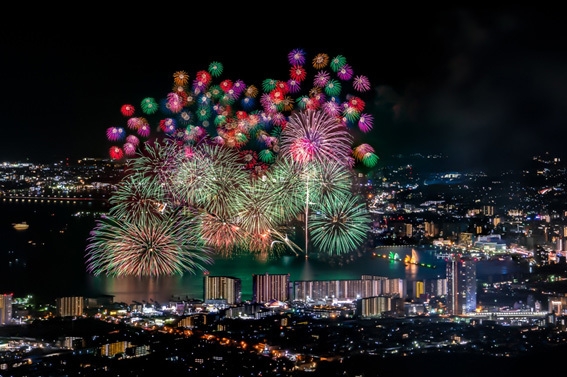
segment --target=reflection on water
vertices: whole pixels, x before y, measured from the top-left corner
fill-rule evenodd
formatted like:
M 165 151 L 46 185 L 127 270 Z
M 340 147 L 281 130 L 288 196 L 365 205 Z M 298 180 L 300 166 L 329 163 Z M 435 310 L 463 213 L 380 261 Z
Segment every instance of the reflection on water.
M 413 250 L 413 254 L 416 260 L 425 260 L 436 268 L 427 268 L 416 265 L 406 265 L 405 263 L 376 257 L 369 253 L 345 263 L 332 262 L 311 256 L 307 259 L 302 256 L 292 256 L 288 255 L 275 258 L 260 259 L 250 255 L 241 255 L 230 258 L 216 258 L 213 265 L 208 266 L 208 275 L 213 276 L 231 276 L 241 279 L 243 300 L 248 300 L 252 298 L 252 275 L 257 274 L 290 274 L 290 281 L 311 280 L 329 280 L 360 279 L 362 275 L 382 276 L 392 278 L 405 278 L 409 280 L 445 277 L 445 262 L 436 258 L 431 252 Z M 191 298 L 203 299 L 203 273 L 193 275 L 151 278 L 123 277 L 119 278 L 99 277 L 89 277 L 89 290 L 101 294 L 107 294 L 115 296 L 115 301 L 124 302 L 140 301 L 150 298 L 159 301 L 165 301 L 172 297 Z M 412 248 L 398 248 L 398 252 L 412 254 Z
M 98 295 L 112 295 L 117 302 L 147 301 L 151 299 L 162 303 L 174 297 L 203 299 L 203 272 L 178 276 L 153 278 L 93 276 L 86 272 L 85 257 L 86 239 L 94 225 L 94 219 L 86 217 L 71 217 L 80 209 L 90 208 L 87 202 L 79 208 L 75 205 L 28 205 L 20 204 L 0 206 L 0 293 L 11 292 L 16 295 L 37 294 L 41 296 L 56 297 L 79 295 L 90 297 Z M 385 246 L 375 250 L 379 254 L 392 252 L 403 258 L 409 255 L 412 261 L 434 265 L 435 269 L 375 256 L 370 252 L 356 256 L 334 259 L 288 255 L 264 258 L 249 254 L 237 255 L 230 258 L 216 258 L 213 265 L 207 266 L 210 276 L 232 276 L 242 280 L 242 299 L 249 300 L 252 296 L 252 274 L 290 274 L 290 281 L 309 280 L 327 280 L 360 279 L 362 275 L 369 275 L 416 280 L 445 277 L 445 260 L 435 258 L 435 247 L 418 248 Z M 483 261 L 478 264 L 477 276 L 513 274 L 521 268 L 514 261 Z M 31 226 L 23 232 L 14 231 L 12 223 L 26 221 Z

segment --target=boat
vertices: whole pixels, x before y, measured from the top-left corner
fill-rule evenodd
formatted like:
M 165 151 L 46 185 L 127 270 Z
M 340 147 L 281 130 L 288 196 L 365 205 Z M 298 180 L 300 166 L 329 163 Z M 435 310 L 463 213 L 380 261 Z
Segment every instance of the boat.
M 19 230 L 24 230 L 29 228 L 29 224 L 28 224 L 24 221 L 25 222 L 15 223 L 13 225 L 14 229 Z

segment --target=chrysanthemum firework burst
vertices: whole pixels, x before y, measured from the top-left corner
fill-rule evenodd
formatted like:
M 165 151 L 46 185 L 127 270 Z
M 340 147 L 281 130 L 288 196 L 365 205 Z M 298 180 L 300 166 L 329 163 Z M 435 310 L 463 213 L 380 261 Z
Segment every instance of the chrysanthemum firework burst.
M 199 233 L 206 246 L 211 248 L 217 254 L 223 256 L 230 256 L 234 250 L 245 245 L 245 235 L 238 223 L 238 219 L 233 217 L 229 218 L 224 218 L 217 215 L 204 212 L 200 212 L 194 219 L 198 223 L 199 229 Z
M 336 118 L 328 115 L 322 111 L 306 110 L 292 115 L 281 135 L 281 148 L 280 153 L 301 164 L 315 162 L 319 163 L 344 162 L 347 156 L 351 155 L 351 145 L 353 138 L 348 131 L 340 123 Z
M 321 252 L 333 255 L 337 255 L 349 253 L 355 250 L 365 240 L 370 229 L 370 216 L 365 203 L 361 201 L 359 197 L 349 193 L 348 196 L 338 197 L 328 197 L 323 199 L 317 207 L 317 211 L 314 211 L 310 219 L 311 241 L 318 247 Z
M 204 245 L 196 229 L 196 224 L 179 212 L 175 212 L 160 221 L 153 221 L 147 218 L 137 219 L 140 221 L 124 221 L 110 216 L 99 219 L 88 241 L 86 259 L 88 271 L 96 275 L 124 276 L 129 275 L 142 276 L 182 275 L 186 273 L 194 273 L 204 270 L 206 265 L 212 263 L 212 251 Z
M 177 173 L 173 181 L 173 189 L 190 205 L 222 218 L 230 218 L 238 213 L 244 202 L 242 198 L 249 180 L 249 175 L 243 168 L 238 151 L 227 147 L 204 144 L 194 148 L 192 157 L 185 159 L 179 163 Z

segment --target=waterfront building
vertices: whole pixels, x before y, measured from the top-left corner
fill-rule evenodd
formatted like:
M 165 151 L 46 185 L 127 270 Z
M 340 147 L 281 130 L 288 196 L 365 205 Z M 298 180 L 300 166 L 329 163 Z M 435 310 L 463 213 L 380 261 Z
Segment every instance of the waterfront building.
M 407 283 L 406 279 L 400 278 L 393 278 L 389 279 L 384 279 L 382 282 L 382 294 L 396 295 L 402 298 L 407 298 Z
M 406 284 L 406 280 L 398 278 L 389 279 L 385 277 L 364 275 L 361 279 L 355 280 L 346 279 L 340 280 L 312 280 L 294 281 L 292 284 L 292 295 L 294 300 L 307 302 L 311 301 L 330 302 L 351 302 L 359 299 L 381 295 L 381 294 L 394 295 L 405 298 L 407 293 Z
M 10 323 L 12 319 L 12 308 L 13 294 L 9 293 L 11 294 L 1 294 L 0 297 L 0 325 L 2 325 Z
M 73 316 L 82 316 L 84 312 L 84 304 L 85 300 L 84 297 L 74 296 L 69 297 L 61 297 L 56 299 L 56 311 L 57 315 L 62 317 Z
M 241 289 L 241 279 L 230 276 L 214 276 L 206 275 L 204 278 L 204 298 L 205 304 L 213 303 L 216 304 L 223 303 L 227 305 L 241 304 L 242 287 Z
M 475 258 L 458 255 L 453 255 L 447 260 L 446 267 L 447 289 L 447 307 L 449 314 L 456 315 L 460 315 L 476 311 L 476 297 L 477 293 L 476 270 L 477 262 Z
M 252 303 L 266 303 L 275 300 L 284 302 L 290 300 L 290 274 L 253 274 L 252 279 Z

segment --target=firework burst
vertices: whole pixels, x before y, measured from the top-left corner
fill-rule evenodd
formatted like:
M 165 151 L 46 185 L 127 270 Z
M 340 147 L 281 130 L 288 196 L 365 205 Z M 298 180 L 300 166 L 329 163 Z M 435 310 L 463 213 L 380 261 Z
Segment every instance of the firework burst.
M 340 254 L 352 251 L 364 241 L 366 214 L 351 193 L 356 163 L 373 168 L 379 159 L 367 143 L 353 149 L 352 129 L 366 133 L 373 129 L 373 116 L 364 112 L 365 102 L 362 97 L 341 93 L 347 86 L 359 93 L 371 90 L 367 76 L 356 75 L 344 56 L 319 53 L 309 61 L 304 50 L 295 48 L 287 56 L 287 77 L 259 80 L 260 85 L 247 85 L 241 80 L 221 78 L 225 67 L 218 61 L 211 62 L 206 69 L 197 71 L 192 82 L 186 70 L 173 73 L 172 91 L 159 100 L 147 96 L 140 103 L 139 112 L 130 104 L 122 105 L 121 112 L 127 119 L 125 125 L 107 128 L 106 137 L 113 145 L 107 150 L 112 160 L 126 159 L 124 176 L 110 200 L 111 208 L 107 217 L 98 222 L 89 239 L 87 263 L 89 270 L 95 274 L 122 275 L 157 275 L 181 273 L 185 270 L 194 272 L 209 262 L 210 252 L 225 256 L 242 249 L 263 256 L 282 250 L 301 251 L 292 239 L 297 236 L 290 225 L 303 220 L 306 244 L 303 252 L 307 255 L 308 233 L 313 233 L 313 244 L 323 253 Z M 202 246 L 204 253 L 194 252 Z
M 311 239 L 315 246 L 325 253 L 332 255 L 336 255 L 345 254 L 355 250 L 366 238 L 367 234 L 370 229 L 370 217 L 365 203 L 361 202 L 359 197 L 351 194 L 345 196 L 333 197 L 324 197 L 317 207 L 318 211 L 312 214 L 310 220 Z
M 128 275 L 145 276 L 181 275 L 188 272 L 194 273 L 204 270 L 205 266 L 212 263 L 211 252 L 202 242 L 199 237 L 194 222 L 189 222 L 181 213 L 177 212 L 171 214 L 160 221 L 150 221 L 143 219 L 132 222 L 114 218 L 110 216 L 98 220 L 90 237 L 86 255 L 88 271 L 96 275 L 124 276 Z
M 329 116 L 325 112 L 321 111 L 306 110 L 292 115 L 281 135 L 281 148 L 280 153 L 289 156 L 294 161 L 302 164 L 314 162 L 321 163 L 327 163 L 332 162 L 343 163 L 351 153 L 351 144 L 353 139 L 348 130 L 344 128 L 337 118 Z

